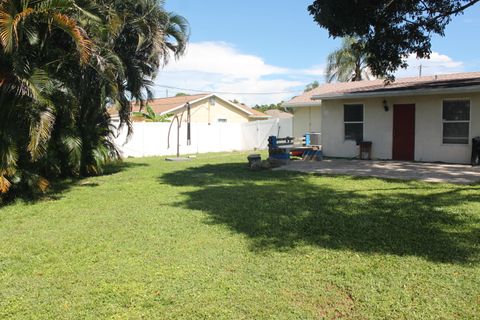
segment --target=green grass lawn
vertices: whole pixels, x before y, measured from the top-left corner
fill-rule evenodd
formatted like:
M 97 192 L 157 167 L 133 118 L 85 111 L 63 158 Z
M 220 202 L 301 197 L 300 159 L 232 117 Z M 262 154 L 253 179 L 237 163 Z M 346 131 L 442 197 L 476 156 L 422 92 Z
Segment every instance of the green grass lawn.
M 204 154 L 190 163 L 168 163 L 159 158 L 128 160 L 117 173 L 63 185 L 64 189 L 35 202 L 20 201 L 0 208 L 0 319 L 264 319 L 332 319 L 474 319 L 480 316 L 480 185 L 464 186 L 342 177 L 326 177 L 281 171 L 250 172 L 245 165 L 246 154 Z

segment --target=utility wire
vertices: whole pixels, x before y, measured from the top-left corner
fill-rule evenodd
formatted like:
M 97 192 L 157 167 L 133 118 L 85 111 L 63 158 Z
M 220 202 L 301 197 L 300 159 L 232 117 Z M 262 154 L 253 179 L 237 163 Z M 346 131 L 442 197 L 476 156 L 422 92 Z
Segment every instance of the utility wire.
M 293 91 L 269 92 L 237 92 L 215 91 L 209 91 L 193 89 L 182 88 L 170 86 L 161 85 L 157 85 L 154 87 L 177 90 L 194 92 L 205 93 L 229 94 L 242 95 L 267 95 L 286 94 L 288 93 L 297 94 L 301 92 L 301 90 Z

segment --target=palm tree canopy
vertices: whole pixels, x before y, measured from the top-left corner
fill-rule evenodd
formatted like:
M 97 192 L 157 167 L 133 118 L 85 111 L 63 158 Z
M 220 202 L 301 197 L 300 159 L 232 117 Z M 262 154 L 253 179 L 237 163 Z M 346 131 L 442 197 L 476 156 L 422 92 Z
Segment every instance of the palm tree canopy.
M 333 81 L 345 82 L 354 81 L 369 80 L 371 76 L 370 72 L 366 63 L 367 56 L 364 52 L 362 43 L 357 39 L 350 37 L 345 37 L 340 48 L 330 54 L 327 59 L 326 81 L 329 83 Z

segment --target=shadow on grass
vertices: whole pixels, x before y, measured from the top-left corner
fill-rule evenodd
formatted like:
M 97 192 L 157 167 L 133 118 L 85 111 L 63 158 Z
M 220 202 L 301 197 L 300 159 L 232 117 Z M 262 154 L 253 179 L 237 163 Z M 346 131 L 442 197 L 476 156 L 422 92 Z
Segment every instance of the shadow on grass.
M 15 201 L 20 200 L 27 203 L 33 204 L 39 201 L 50 200 L 60 200 L 66 192 L 70 190 L 73 187 L 77 187 L 94 188 L 99 186 L 99 184 L 94 182 L 88 181 L 88 179 L 93 177 L 84 177 L 82 178 L 71 178 L 55 179 L 50 181 L 50 186 L 46 193 L 42 193 L 22 192 L 18 191 L 6 196 L 0 200 L 0 208 L 13 204 Z M 107 165 L 102 176 L 110 176 L 132 168 L 149 166 L 147 164 L 126 162 L 120 162 Z
M 242 164 L 219 164 L 199 167 L 168 173 L 160 177 L 160 182 L 174 186 L 196 186 L 196 190 L 185 192 L 187 199 L 177 205 L 209 213 L 209 223 L 226 225 L 233 231 L 246 235 L 251 241 L 252 250 L 284 250 L 305 244 L 334 249 L 347 249 L 361 252 L 416 256 L 433 261 L 449 263 L 478 263 L 480 231 L 477 227 L 480 217 L 471 212 L 467 214 L 461 206 L 480 202 L 480 188 L 476 186 L 450 186 L 414 183 L 402 181 L 386 181 L 387 187 L 382 190 L 373 180 L 370 184 L 366 178 L 364 182 L 341 176 L 336 182 L 344 185 L 334 187 L 323 180 L 310 179 L 310 175 L 286 171 L 270 172 L 252 172 Z

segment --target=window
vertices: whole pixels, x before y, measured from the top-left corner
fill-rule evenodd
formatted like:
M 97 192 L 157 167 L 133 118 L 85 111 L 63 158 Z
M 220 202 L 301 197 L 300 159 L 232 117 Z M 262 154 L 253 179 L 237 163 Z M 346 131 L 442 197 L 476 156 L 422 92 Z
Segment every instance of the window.
M 354 105 L 344 105 L 344 120 L 345 140 L 363 141 L 364 111 L 364 106 L 360 104 Z
M 219 119 L 221 118 L 217 119 L 218 123 L 227 123 L 227 119 Z
M 443 103 L 443 144 L 469 144 L 470 111 L 470 100 L 445 100 Z

